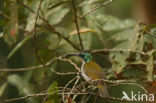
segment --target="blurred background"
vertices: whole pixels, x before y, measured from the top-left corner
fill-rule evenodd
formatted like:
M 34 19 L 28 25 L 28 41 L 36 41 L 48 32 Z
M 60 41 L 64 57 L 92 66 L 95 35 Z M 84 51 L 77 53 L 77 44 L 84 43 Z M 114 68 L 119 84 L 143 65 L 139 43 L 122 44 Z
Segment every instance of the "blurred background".
M 22 71 L 8 71 L 15 69 L 27 68 L 41 64 L 33 48 L 37 48 L 39 57 L 44 64 L 56 57 L 70 53 L 83 51 L 80 49 L 79 37 L 78 39 L 75 23 L 73 6 L 71 0 L 44 0 L 42 1 L 36 27 L 36 34 L 37 40 L 35 44 L 34 39 L 34 28 L 38 6 L 40 2 L 39 0 L 1 0 L 0 3 L 0 103 L 3 103 L 3 100 L 24 96 L 31 94 L 39 93 L 49 88 L 59 87 L 63 87 L 72 79 L 77 75 L 66 75 L 64 76 L 58 75 L 51 71 L 51 68 L 58 72 L 72 72 L 76 70 L 70 63 L 59 61 L 55 62 L 49 68 L 38 68 L 34 70 Z M 77 12 L 79 28 L 84 50 L 113 49 L 128 49 L 132 51 L 136 50 L 149 53 L 150 57 L 143 56 L 140 54 L 132 52 L 119 52 L 99 53 L 93 54 L 95 61 L 103 68 L 107 75 L 107 78 L 111 80 L 130 79 L 134 79 L 140 81 L 138 84 L 143 86 L 151 93 L 156 90 L 156 84 L 154 76 L 156 72 L 154 71 L 155 63 L 154 65 L 155 53 L 149 51 L 156 49 L 156 41 L 155 37 L 156 33 L 156 0 L 114 0 L 109 4 L 98 9 L 84 17 L 82 16 L 98 6 L 110 0 L 75 0 L 75 4 Z M 56 94 L 50 96 L 44 101 L 45 96 L 34 97 L 21 100 L 8 102 L 9 103 L 62 103 L 61 96 L 56 93 Z M 140 92 L 144 93 L 144 90 L 138 86 L 125 84 L 126 85 L 119 85 L 109 88 L 110 95 L 121 99 L 123 90 L 130 94 L 130 91 Z M 103 103 L 103 99 L 88 95 L 79 95 L 76 99 L 68 103 L 93 103 Z M 70 58 L 80 67 L 82 62 L 77 58 Z M 110 100 L 105 103 L 123 103 L 123 101 Z M 75 46 L 74 48 L 65 38 L 68 38 Z M 53 28 L 48 28 L 49 23 Z M 72 82 L 69 88 L 73 86 Z M 80 81 L 84 81 L 82 77 Z

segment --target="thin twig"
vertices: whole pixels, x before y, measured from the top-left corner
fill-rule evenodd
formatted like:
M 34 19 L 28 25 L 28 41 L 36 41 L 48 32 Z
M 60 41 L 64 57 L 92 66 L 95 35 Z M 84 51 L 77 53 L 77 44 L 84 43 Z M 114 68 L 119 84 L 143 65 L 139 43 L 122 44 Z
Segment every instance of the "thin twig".
M 68 86 L 70 84 L 77 78 L 77 76 L 75 77 L 71 80 L 64 86 L 62 94 L 62 99 L 64 103 L 65 101 L 65 90 Z
M 42 65 L 38 65 L 38 66 L 29 67 L 25 68 L 15 68 L 17 69 L 12 68 L 8 69 L 9 68 L 0 68 L 0 72 L 15 72 L 26 71 L 38 69 L 44 67 Z
M 8 15 L 7 15 L 2 11 L 0 9 L 0 14 L 4 16 L 6 19 L 10 19 Z
M 39 5 L 37 10 L 37 14 L 35 19 L 34 32 L 34 38 L 33 36 L 34 42 L 34 47 L 35 53 L 39 61 L 43 66 L 45 69 L 46 67 L 46 66 L 42 60 L 41 59 L 39 55 L 37 47 L 37 43 L 35 42 L 37 42 L 36 31 L 37 22 L 39 15 L 40 8 L 42 3 L 42 0 L 40 0 Z
M 77 10 L 75 6 L 75 2 L 76 1 L 72 0 L 72 3 L 74 12 L 74 16 L 75 16 L 74 20 L 76 27 L 79 40 L 82 51 L 84 49 L 81 37 L 79 29 L 78 21 L 77 16 Z
M 80 83 L 77 87 L 77 88 L 81 88 L 83 86 L 87 84 L 99 82 L 100 81 L 114 84 L 128 83 L 136 83 L 136 81 L 134 80 L 112 80 L 98 79 L 94 79 L 96 80 L 85 81 Z
M 78 74 L 77 79 L 74 84 L 71 90 L 70 91 L 70 92 L 67 97 L 71 97 L 70 96 L 75 90 L 76 86 L 78 83 L 80 79 L 80 76 Z M 67 99 L 66 100 L 67 102 Z M 73 99 L 72 98 L 72 100 L 73 100 Z
M 139 87 L 144 90 L 144 92 L 148 94 L 147 90 L 142 86 L 138 84 L 134 83 L 118 83 L 116 84 L 115 84 L 108 86 L 108 88 L 111 87 L 119 85 L 134 85 Z
M 44 93 L 33 94 L 29 94 L 29 95 L 22 97 L 16 98 L 4 100 L 4 102 L 8 102 L 21 100 L 26 99 L 31 97 L 44 96 L 51 95 L 56 93 L 60 95 L 64 94 L 62 93 L 62 90 L 57 90 L 59 91 L 55 91 L 51 93 L 46 93 L 48 92 Z M 67 94 L 76 94 L 81 95 L 79 94 L 84 95 L 88 95 L 88 94 L 92 95 L 96 95 L 96 93 L 86 92 L 75 92 L 71 93 L 67 91 L 67 92 L 63 93 L 69 95 Z M 103 98 L 113 100 L 122 101 L 127 102 L 131 102 L 133 101 L 126 100 L 120 99 L 122 98 L 110 97 L 101 97 Z
M 48 92 L 44 93 L 33 94 L 29 94 L 29 95 L 17 98 L 9 99 L 3 101 L 5 102 L 16 101 L 26 99 L 32 97 L 42 96 L 55 94 L 56 93 L 61 94 L 63 93 L 59 93 L 57 92 L 62 92 L 62 90 L 60 90 L 50 93 L 46 93 Z M 69 93 L 64 93 L 67 94 Z
M 74 62 L 69 59 L 64 58 L 67 57 L 71 55 L 72 54 L 67 54 L 65 55 L 64 55 L 54 58 L 45 64 L 46 67 L 50 67 L 54 62 L 58 61 L 69 62 L 73 67 L 74 65 L 74 67 L 77 71 L 76 72 L 72 72 L 64 73 L 57 72 L 53 69 L 50 70 L 59 75 L 65 75 L 78 74 L 76 75 L 80 74 L 80 69 Z M 20 68 L 16 69 L 18 68 L 15 69 L 11 68 L 13 69 L 2 68 L 1 67 L 0 72 L 15 72 L 26 71 L 33 70 L 41 68 L 43 68 L 43 65 L 37 65 L 39 66 L 35 66 L 26 68 Z
M 146 56 L 150 56 L 148 54 L 142 51 L 135 50 L 123 49 L 99 49 L 97 50 L 91 50 L 91 53 L 95 53 L 104 52 L 106 53 L 111 52 L 129 52 L 138 53 Z
M 65 72 L 67 73 L 63 72 L 65 73 L 55 71 L 53 68 L 49 70 L 53 71 L 52 72 L 58 75 L 62 75 L 63 76 L 68 75 L 79 74 L 76 72 Z
M 79 67 L 70 59 L 62 58 L 61 61 L 69 62 L 72 66 L 74 66 L 78 73 L 80 73 L 81 72 Z
M 48 28 L 46 29 L 49 31 L 51 31 L 57 35 L 57 36 L 62 38 L 74 48 L 74 49 L 79 51 L 80 49 L 71 41 L 66 37 L 62 35 L 62 34 L 55 30 L 55 28 L 50 24 L 49 24 L 48 20 L 47 20 L 39 15 L 37 16 L 46 24 Z M 20 4 L 34 14 L 37 15 L 31 8 L 23 3 L 19 0 L 17 0 L 19 4 Z
M 110 0 L 100 5 L 94 6 L 96 7 L 92 9 L 88 12 L 80 17 L 80 19 L 82 19 L 87 16 L 91 13 L 98 9 L 111 3 L 113 0 Z
M 96 50 L 92 50 L 89 52 L 93 53 L 97 53 L 102 52 L 106 53 L 113 52 L 129 52 L 138 53 L 146 56 L 150 56 L 146 53 L 141 51 L 134 50 L 120 49 L 100 49 Z M 25 68 L 12 69 L 2 68 L 0 70 L 2 72 L 6 72 L 21 71 L 25 71 L 32 70 L 44 67 L 41 65 L 37 65 L 39 66 L 36 66 Z M 46 62 L 46 66 L 51 66 L 49 65 L 53 64 L 53 62 L 60 60 L 62 59 L 60 58 L 67 58 L 65 57 L 71 56 L 72 53 L 68 53 L 70 54 L 66 54 L 59 57 L 53 59 L 47 63 Z M 66 59 L 62 60 L 63 61 L 67 61 L 77 69 L 77 71 L 80 71 L 80 68 L 74 63 L 70 60 L 64 60 Z

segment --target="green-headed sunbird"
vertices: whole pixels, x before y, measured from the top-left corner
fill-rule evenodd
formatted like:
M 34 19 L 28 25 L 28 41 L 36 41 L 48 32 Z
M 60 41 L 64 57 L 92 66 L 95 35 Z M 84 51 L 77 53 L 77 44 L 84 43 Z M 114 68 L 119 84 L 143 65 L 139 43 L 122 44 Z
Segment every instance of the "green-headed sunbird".
M 82 52 L 84 53 L 74 53 L 74 55 L 79 56 L 81 58 L 82 62 L 81 70 L 83 78 L 87 81 L 91 80 L 106 79 L 105 76 L 105 74 L 103 70 L 100 65 L 93 61 L 93 58 L 91 54 L 87 52 Z M 102 81 L 98 81 L 97 84 L 97 88 L 98 86 L 100 96 L 104 97 L 108 97 L 109 95 L 106 85 L 106 83 Z

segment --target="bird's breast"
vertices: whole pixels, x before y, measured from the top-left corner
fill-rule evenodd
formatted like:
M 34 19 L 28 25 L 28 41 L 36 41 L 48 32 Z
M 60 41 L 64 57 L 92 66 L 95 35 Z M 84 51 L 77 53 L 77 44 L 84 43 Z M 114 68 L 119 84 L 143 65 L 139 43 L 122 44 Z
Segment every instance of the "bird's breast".
M 101 66 L 96 63 L 92 61 L 85 63 L 82 64 L 81 68 L 82 76 L 83 76 L 85 80 L 101 79 L 104 79 L 104 73 L 101 67 L 99 67 Z
M 81 71 L 83 78 L 87 81 L 91 80 L 90 76 L 89 78 L 88 76 L 85 70 L 84 71 L 84 67 L 85 63 L 83 63 L 81 67 Z

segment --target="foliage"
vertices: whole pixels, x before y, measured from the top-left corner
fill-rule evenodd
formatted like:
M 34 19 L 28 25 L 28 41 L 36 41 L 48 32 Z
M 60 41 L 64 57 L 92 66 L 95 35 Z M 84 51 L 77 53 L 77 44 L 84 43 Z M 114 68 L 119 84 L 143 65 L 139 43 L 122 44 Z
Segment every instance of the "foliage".
M 72 103 L 90 103 L 91 101 L 95 101 L 99 103 L 105 101 L 111 103 L 122 103 L 125 101 L 119 100 L 122 96 L 122 92 L 123 90 L 130 94 L 130 91 L 140 92 L 144 93 L 146 88 L 152 85 L 155 85 L 155 56 L 156 40 L 155 36 L 156 32 L 156 26 L 152 25 L 148 26 L 136 23 L 131 17 L 121 14 L 129 11 L 129 9 L 123 10 L 122 6 L 130 4 L 130 0 L 62 0 L 1 0 L 0 13 L 0 88 L 0 101 L 12 98 L 16 98 L 23 103 L 57 103 L 61 102 Z M 107 99 L 93 96 L 98 92 L 95 86 L 95 90 L 90 84 L 85 82 L 79 74 L 81 62 L 77 57 L 66 57 L 65 54 L 75 53 L 79 53 L 83 51 L 89 51 L 94 56 L 94 60 L 100 65 L 106 73 L 106 77 L 108 80 L 108 88 L 111 96 L 117 99 L 107 98 Z M 116 8 L 119 15 L 116 16 L 114 8 Z M 12 100 L 8 103 L 17 103 L 16 101 Z M 25 97 L 22 99 L 18 99 L 18 97 Z M 34 35 L 38 36 L 36 39 Z M 84 49 L 81 48 L 83 44 Z M 83 84 L 84 87 L 80 86 Z

